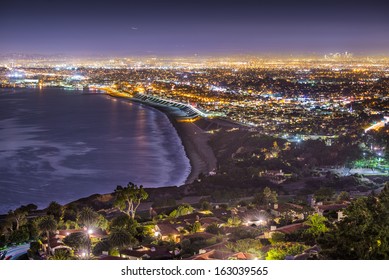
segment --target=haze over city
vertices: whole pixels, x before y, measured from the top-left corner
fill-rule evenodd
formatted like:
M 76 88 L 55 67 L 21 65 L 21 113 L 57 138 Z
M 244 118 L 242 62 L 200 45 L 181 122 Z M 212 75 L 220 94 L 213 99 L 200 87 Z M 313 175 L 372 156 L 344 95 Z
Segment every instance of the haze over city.
M 139 55 L 168 55 L 172 56 L 189 55 L 280 54 L 318 54 L 349 51 L 357 54 L 388 54 L 389 44 L 389 20 L 387 16 L 387 4 L 373 0 L 367 3 L 335 1 L 245 1 L 119 1 L 115 0 L 107 2 L 91 1 L 32 1 L 22 0 L 3 3 L 0 12 L 0 53 L 22 53 L 92 55 Z

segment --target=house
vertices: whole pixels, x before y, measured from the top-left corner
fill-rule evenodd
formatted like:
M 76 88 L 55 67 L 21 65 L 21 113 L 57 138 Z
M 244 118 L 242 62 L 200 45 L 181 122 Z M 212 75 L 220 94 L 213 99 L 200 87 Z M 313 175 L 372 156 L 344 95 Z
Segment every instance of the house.
M 50 253 L 54 255 L 56 250 L 61 249 L 66 249 L 70 251 L 73 249 L 68 246 L 67 246 L 63 243 L 61 239 L 54 237 L 50 237 L 49 244 L 50 242 Z M 46 244 L 45 247 L 47 244 L 46 242 Z
M 223 221 L 216 217 L 203 217 L 202 219 L 201 217 L 199 221 L 200 223 L 203 228 L 207 228 L 209 226 L 213 224 L 217 224 L 220 225 L 224 223 Z
M 234 255 L 234 253 L 230 251 L 225 251 L 217 250 L 213 249 L 213 250 L 208 251 L 194 256 L 187 259 L 192 260 L 226 260 L 233 255 Z
M 330 204 L 326 205 L 316 205 L 315 207 L 315 211 L 320 215 L 325 215 L 332 211 L 337 212 L 346 208 L 347 208 L 348 205 L 346 204 Z
M 207 252 L 202 253 L 189 258 L 187 259 L 192 260 L 254 260 L 255 256 L 251 254 L 247 253 L 240 252 L 236 253 L 229 251 L 223 251 L 214 249 Z
M 181 236 L 180 232 L 177 229 L 177 227 L 169 223 L 157 223 L 159 224 L 155 225 L 154 232 L 155 237 L 157 237 L 161 239 L 163 241 L 169 241 L 171 240 L 177 243 L 180 242 L 181 238 L 180 236 Z
M 210 233 L 204 232 L 196 232 L 198 233 L 189 234 L 182 237 L 182 240 L 190 239 L 188 240 L 195 239 L 204 239 L 204 240 L 212 238 L 216 236 L 216 235 Z
M 238 216 L 242 221 L 242 224 L 246 226 L 266 226 L 270 218 L 269 214 L 264 210 L 260 210 L 254 209 L 253 210 L 241 211 L 239 211 Z
M 123 258 L 133 260 L 155 260 L 172 259 L 174 255 L 174 252 L 170 251 L 169 250 L 167 246 L 160 246 L 149 245 L 145 246 L 141 246 L 137 248 L 120 250 L 120 254 L 121 254 Z
M 290 234 L 304 228 L 304 223 L 295 223 L 297 224 L 292 224 L 277 228 L 276 226 L 272 226 L 270 230 L 271 231 L 265 231 L 263 236 L 261 237 L 267 239 L 272 238 L 272 236 L 275 232 L 279 232 L 285 234 Z
M 276 217 L 291 217 L 292 221 L 301 220 L 303 220 L 305 216 L 304 213 L 304 207 L 300 205 L 289 203 L 283 203 L 281 204 L 275 203 L 272 209 L 270 209 L 271 214 Z
M 267 170 L 263 172 L 261 172 L 259 173 L 259 177 L 262 177 L 267 179 L 271 182 L 275 184 L 281 184 L 287 180 L 288 178 L 292 177 L 292 174 L 287 174 L 285 173 L 281 170 Z
M 102 229 L 98 229 L 91 231 L 88 232 L 84 229 L 68 229 L 66 230 L 57 230 L 56 233 L 55 237 L 60 239 L 61 240 L 62 240 L 67 236 L 73 233 L 80 232 L 85 232 L 89 234 L 90 238 L 96 239 L 100 240 L 106 237 L 108 237 L 107 236 L 106 232 L 101 230 Z

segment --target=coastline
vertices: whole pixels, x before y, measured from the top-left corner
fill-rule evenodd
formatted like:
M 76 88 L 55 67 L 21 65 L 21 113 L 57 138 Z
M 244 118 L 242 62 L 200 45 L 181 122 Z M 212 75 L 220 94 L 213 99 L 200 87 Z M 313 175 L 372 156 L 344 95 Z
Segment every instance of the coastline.
M 217 164 L 217 160 L 213 150 L 208 143 L 210 136 L 194 122 L 179 122 L 176 118 L 172 109 L 168 107 L 147 103 L 137 99 L 132 98 L 123 94 L 105 91 L 106 94 L 115 98 L 122 98 L 132 102 L 139 103 L 161 111 L 166 115 L 178 134 L 184 148 L 186 155 L 190 162 L 191 170 L 184 184 L 190 184 L 198 178 L 200 174 L 208 175 L 210 171 L 216 170 Z
M 209 139 L 209 135 L 203 130 L 194 123 L 186 123 L 178 122 L 172 117 L 168 115 L 179 136 L 180 137 L 186 153 L 191 165 L 191 171 L 186 180 L 185 184 L 189 184 L 198 178 L 200 174 L 208 175 L 210 171 L 216 170 L 217 165 L 217 161 L 213 151 L 208 143 Z

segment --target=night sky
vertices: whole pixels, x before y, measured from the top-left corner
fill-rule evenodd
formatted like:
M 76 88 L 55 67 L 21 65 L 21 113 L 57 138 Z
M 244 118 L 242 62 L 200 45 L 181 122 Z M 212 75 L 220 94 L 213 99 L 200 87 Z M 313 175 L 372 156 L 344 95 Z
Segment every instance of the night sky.
M 240 0 L 231 2 L 227 1 L 196 0 L 188 1 L 149 1 L 145 0 L 135 1 L 130 0 L 124 1 L 111 0 L 107 1 L 76 1 L 9 0 L 1 2 L 0 11 L 0 54 L 17 52 L 47 54 L 104 55 L 154 55 L 273 54 L 318 54 L 349 51 L 358 54 L 389 54 L 389 5 L 372 0 L 360 4 L 356 2 L 324 1 L 252 1 Z

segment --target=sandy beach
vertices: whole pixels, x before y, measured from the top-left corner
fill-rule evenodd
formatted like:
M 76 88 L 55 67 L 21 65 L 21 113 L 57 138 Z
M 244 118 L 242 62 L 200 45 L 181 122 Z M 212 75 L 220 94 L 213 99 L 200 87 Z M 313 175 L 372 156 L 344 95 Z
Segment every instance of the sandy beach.
M 193 182 L 202 173 L 206 175 L 211 171 L 216 169 L 217 161 L 213 151 L 208 143 L 210 135 L 208 134 L 194 123 L 181 122 L 177 122 L 173 117 L 170 117 L 172 123 L 181 139 L 187 155 L 190 161 L 191 167 L 191 171 L 186 181 L 187 184 Z
M 178 122 L 173 110 L 166 106 L 160 106 L 156 104 L 147 103 L 137 99 L 132 98 L 127 95 L 116 92 L 109 91 L 105 88 L 105 92 L 112 97 L 117 98 L 123 98 L 135 102 L 141 103 L 159 110 L 166 114 L 180 137 L 191 166 L 191 171 L 185 182 L 185 185 L 191 183 L 198 178 L 198 176 L 202 173 L 206 175 L 212 170 L 216 170 L 217 164 L 217 160 L 213 151 L 208 143 L 210 136 L 194 122 Z

